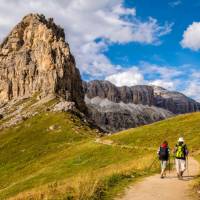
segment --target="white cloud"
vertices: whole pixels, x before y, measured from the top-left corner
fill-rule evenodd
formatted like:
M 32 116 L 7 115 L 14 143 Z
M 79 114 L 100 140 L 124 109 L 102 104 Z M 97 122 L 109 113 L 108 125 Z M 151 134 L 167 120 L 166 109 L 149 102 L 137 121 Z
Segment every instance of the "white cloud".
M 151 17 L 148 18 L 150 19 L 146 22 L 142 22 L 138 20 L 135 20 L 135 23 L 133 24 L 132 41 L 149 44 L 155 43 L 153 44 L 160 44 L 160 42 L 159 37 L 160 37 L 167 34 L 171 32 L 173 24 L 172 23 L 170 24 L 167 23 L 163 26 L 159 26 L 157 20 Z
M 146 62 L 141 62 L 140 64 L 145 72 L 145 74 L 151 76 L 151 75 L 160 77 L 162 79 L 169 80 L 173 78 L 175 78 L 183 74 L 183 72 L 179 70 L 175 69 L 178 67 L 168 66 L 163 65 L 161 66 L 154 64 L 153 64 Z
M 150 18 L 146 21 L 142 21 L 137 18 L 135 8 L 130 9 L 123 6 L 123 0 L 102 0 L 98 1 L 90 0 L 57 0 L 59 1 L 51 0 L 46 1 L 40 0 L 0 0 L 0 39 L 7 35 L 10 30 L 16 23 L 20 21 L 23 16 L 31 12 L 36 12 L 45 14 L 48 17 L 53 17 L 58 25 L 59 24 L 65 28 L 66 36 L 67 40 L 70 44 L 72 51 L 75 56 L 78 66 L 82 74 L 86 74 L 94 78 L 102 78 L 118 71 L 119 66 L 113 65 L 109 59 L 105 56 L 104 52 L 111 43 L 117 43 L 124 44 L 130 42 L 136 42 L 148 44 L 158 44 L 160 41 L 160 37 L 171 32 L 172 24 L 168 24 L 160 25 L 156 19 Z M 101 43 L 96 41 L 101 37 Z
M 107 77 L 106 76 L 106 80 L 110 81 L 111 82 L 117 86 L 131 86 L 136 85 L 145 84 L 144 78 L 142 73 L 140 72 L 138 68 L 134 67 L 131 67 L 133 68 L 127 70 L 127 71 L 120 72 Z
M 150 85 L 159 86 L 169 90 L 175 90 L 176 88 L 176 83 L 174 81 L 170 80 L 171 81 L 167 80 L 157 79 L 159 80 L 154 80 L 149 82 L 148 84 Z
M 189 48 L 195 51 L 198 51 L 200 48 L 200 22 L 193 22 L 184 32 L 182 41 L 181 42 L 181 46 L 184 48 Z
M 199 102 L 200 102 L 200 81 L 198 80 L 191 80 L 193 81 L 189 81 L 188 86 L 184 91 L 183 89 L 183 93 L 192 98 L 193 98 Z
M 179 87 L 181 82 L 180 77 L 182 76 L 183 72 L 178 70 L 171 66 L 160 66 L 153 64 L 141 62 L 140 66 L 136 67 L 138 66 L 131 67 L 127 69 L 122 69 L 118 72 L 105 78 L 107 80 L 118 86 L 122 86 L 127 85 L 127 86 L 140 85 L 153 85 L 162 87 L 169 90 L 175 90 Z
M 193 71 L 193 74 L 192 72 L 191 76 L 193 80 L 196 79 L 194 80 L 199 80 L 200 82 L 200 71 Z
M 188 96 L 189 96 L 199 102 L 200 102 L 200 71 L 198 70 L 193 70 L 193 71 L 189 76 L 187 82 L 186 80 L 187 85 L 186 85 L 185 89 L 182 90 L 182 92 Z
M 161 66 L 149 63 L 147 63 L 141 62 L 141 72 L 143 72 L 144 79 L 146 84 L 160 86 L 169 90 L 178 91 L 194 99 L 199 102 L 200 102 L 200 70 L 195 66 L 194 66 L 187 64 L 180 66 Z
M 178 1 L 173 1 L 169 3 L 169 6 L 173 7 L 173 8 L 183 3 L 182 2 L 181 0 L 176 0 Z
M 105 78 L 109 81 L 118 86 L 122 86 L 147 85 L 153 85 L 162 87 L 171 91 L 179 91 L 187 96 L 192 98 L 199 102 L 200 102 L 200 71 L 197 69 L 185 67 L 188 65 L 179 66 L 173 67 L 175 66 L 161 66 L 149 63 L 141 62 L 139 66 L 135 66 L 125 69 L 119 69 L 119 72 L 113 74 Z

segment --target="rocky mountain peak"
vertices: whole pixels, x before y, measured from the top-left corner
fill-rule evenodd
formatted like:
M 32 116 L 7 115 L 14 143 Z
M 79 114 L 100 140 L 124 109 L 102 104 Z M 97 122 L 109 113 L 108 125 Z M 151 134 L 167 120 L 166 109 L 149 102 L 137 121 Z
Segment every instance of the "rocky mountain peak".
M 82 89 L 82 83 L 79 71 L 75 65 L 75 60 L 70 51 L 69 45 L 65 41 L 65 34 L 63 28 L 55 24 L 52 18 L 46 19 L 44 15 L 34 14 L 26 15 L 21 22 L 15 26 L 9 35 L 5 39 L 0 46 L 0 102 L 9 101 L 9 100 L 24 97 L 29 97 L 37 93 L 41 98 L 50 95 L 57 95 L 68 101 L 74 101 L 79 108 L 84 108 L 84 95 Z
M 10 49 L 6 51 L 8 52 L 4 52 L 5 54 L 12 50 L 16 51 L 23 47 L 25 42 L 27 47 L 33 45 L 34 41 L 34 38 L 38 38 L 38 35 L 40 39 L 45 39 L 47 42 L 53 39 L 58 41 L 60 39 L 65 40 L 65 36 L 64 29 L 63 29 L 59 26 L 58 26 L 54 23 L 53 18 L 46 19 L 44 15 L 34 14 L 30 14 L 26 16 L 25 16 L 20 23 L 16 25 L 9 35 L 3 42 L 0 46 L 1 48 Z

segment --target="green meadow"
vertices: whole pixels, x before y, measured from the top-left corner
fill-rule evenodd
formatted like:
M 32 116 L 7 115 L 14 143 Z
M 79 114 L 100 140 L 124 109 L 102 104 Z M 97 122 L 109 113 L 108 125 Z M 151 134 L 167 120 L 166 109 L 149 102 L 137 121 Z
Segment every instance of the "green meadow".
M 0 199 L 11 199 L 15 200 L 36 199 L 71 199 L 80 200 L 111 199 L 117 194 L 122 192 L 127 185 L 141 178 L 157 172 L 159 164 L 157 163 L 149 170 L 150 165 L 156 157 L 156 152 L 158 147 L 163 140 L 168 140 L 171 148 L 174 146 L 179 136 L 183 136 L 187 143 L 190 151 L 194 157 L 199 158 L 200 150 L 200 113 L 195 113 L 182 115 L 149 125 L 131 129 L 108 136 L 100 137 L 97 130 L 91 127 L 77 116 L 72 113 L 65 113 L 43 112 L 27 120 L 16 126 L 0 132 Z

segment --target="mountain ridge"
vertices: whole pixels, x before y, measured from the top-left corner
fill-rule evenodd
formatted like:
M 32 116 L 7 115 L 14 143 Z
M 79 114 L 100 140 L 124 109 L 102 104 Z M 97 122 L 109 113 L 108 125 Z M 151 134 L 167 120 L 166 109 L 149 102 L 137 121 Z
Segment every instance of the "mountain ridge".
M 192 99 L 187 97 L 183 94 L 175 91 L 169 91 L 161 87 L 144 85 L 138 85 L 129 87 L 127 86 L 118 87 L 108 81 L 98 80 L 87 82 L 83 82 L 85 95 L 85 102 L 88 108 L 89 115 L 94 121 L 98 125 L 104 130 L 110 132 L 115 132 L 121 130 L 151 123 L 157 121 L 165 119 L 178 114 L 182 114 L 191 112 L 195 112 L 200 110 L 200 104 Z

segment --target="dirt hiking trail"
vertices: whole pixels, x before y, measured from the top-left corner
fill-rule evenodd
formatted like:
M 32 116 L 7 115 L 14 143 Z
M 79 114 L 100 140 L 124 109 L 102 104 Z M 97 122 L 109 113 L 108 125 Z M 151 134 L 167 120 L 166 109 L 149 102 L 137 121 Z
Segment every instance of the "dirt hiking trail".
M 176 172 L 174 170 L 170 173 L 171 174 L 167 173 L 167 177 L 165 179 L 161 179 L 159 174 L 143 179 L 142 181 L 135 184 L 126 189 L 124 196 L 120 198 L 120 197 L 116 198 L 116 200 L 170 200 L 191 200 L 193 199 L 190 194 L 190 185 L 195 178 L 198 174 L 199 170 L 199 164 L 197 161 L 190 157 L 189 160 L 189 177 L 187 171 L 185 172 L 183 180 L 178 180 L 176 176 Z

